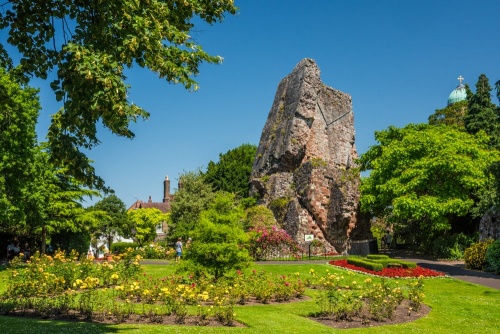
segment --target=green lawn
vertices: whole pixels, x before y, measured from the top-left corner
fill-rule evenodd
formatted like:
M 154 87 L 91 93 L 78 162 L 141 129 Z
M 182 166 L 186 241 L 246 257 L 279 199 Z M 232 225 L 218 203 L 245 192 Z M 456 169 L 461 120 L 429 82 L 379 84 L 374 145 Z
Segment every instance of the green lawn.
M 414 322 L 400 325 L 386 326 L 347 330 L 338 330 L 326 327 L 304 317 L 309 312 L 315 310 L 316 305 L 313 299 L 287 304 L 244 306 L 235 307 L 237 320 L 247 325 L 247 328 L 205 327 L 124 324 L 120 325 L 102 325 L 98 324 L 41 320 L 35 319 L 0 317 L 0 333 L 5 334 L 40 334 L 69 333 L 73 334 L 86 333 L 240 333 L 359 333 L 475 333 L 500 333 L 500 291 L 448 278 L 425 280 L 425 301 L 432 309 L 430 314 Z M 315 269 L 316 273 L 340 271 L 325 264 L 302 265 L 294 264 L 281 264 L 279 265 L 257 265 L 248 270 L 253 269 L 287 275 L 299 272 L 303 278 L 308 277 L 310 269 Z M 164 263 L 155 265 L 144 265 L 145 271 L 149 274 L 159 277 L 172 274 L 176 265 Z M 4 289 L 5 281 L 8 271 L 0 270 L 0 292 Z M 314 297 L 316 290 L 308 290 L 306 295 Z M 354 274 L 353 279 L 361 280 L 358 274 Z

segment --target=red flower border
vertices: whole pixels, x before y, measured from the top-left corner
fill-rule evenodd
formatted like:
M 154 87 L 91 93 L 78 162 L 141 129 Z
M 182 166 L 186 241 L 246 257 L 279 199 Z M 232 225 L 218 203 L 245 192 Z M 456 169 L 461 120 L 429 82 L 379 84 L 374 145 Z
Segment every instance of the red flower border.
M 334 260 L 329 262 L 329 264 L 335 266 L 373 275 L 376 276 L 391 278 L 417 278 L 421 276 L 426 277 L 442 277 L 446 275 L 441 272 L 436 271 L 418 266 L 415 268 L 385 268 L 380 271 L 375 271 L 360 267 L 347 263 L 346 258 L 341 260 Z

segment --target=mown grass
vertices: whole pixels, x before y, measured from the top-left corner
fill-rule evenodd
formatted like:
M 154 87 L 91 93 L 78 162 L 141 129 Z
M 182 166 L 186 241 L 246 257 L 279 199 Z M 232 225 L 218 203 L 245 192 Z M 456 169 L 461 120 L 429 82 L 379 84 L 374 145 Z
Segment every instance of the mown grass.
M 425 301 L 432 309 L 429 315 L 414 322 L 405 324 L 345 330 L 333 329 L 322 325 L 307 318 L 307 314 L 317 309 L 314 299 L 317 290 L 307 290 L 306 294 L 313 298 L 294 303 L 265 305 L 239 306 L 235 307 L 236 319 L 248 326 L 244 328 L 226 327 L 204 327 L 182 326 L 125 324 L 117 325 L 109 325 L 75 322 L 52 321 L 24 318 L 0 317 L 0 334 L 24 334 L 33 333 L 40 334 L 69 333 L 73 334 L 88 333 L 152 333 L 271 333 L 393 333 L 500 333 L 500 324 L 498 317 L 500 310 L 500 291 L 448 278 L 439 278 L 425 280 Z M 308 278 L 310 269 L 321 275 L 327 270 L 331 272 L 341 271 L 322 262 L 317 264 L 284 264 L 254 265 L 250 270 L 264 271 L 281 275 L 289 275 L 299 272 L 301 277 Z M 157 278 L 175 273 L 175 264 L 158 264 L 144 265 L 145 272 Z M 9 271 L 0 271 L 0 284 L 4 285 Z M 359 274 L 352 274 L 352 280 L 362 281 L 366 277 Z

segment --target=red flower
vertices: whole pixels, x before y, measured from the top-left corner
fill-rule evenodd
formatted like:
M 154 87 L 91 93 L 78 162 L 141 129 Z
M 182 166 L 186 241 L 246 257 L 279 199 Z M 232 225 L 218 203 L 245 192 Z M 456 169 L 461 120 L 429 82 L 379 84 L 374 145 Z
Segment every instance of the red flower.
M 345 268 L 367 273 L 378 276 L 385 277 L 395 278 L 396 277 L 414 277 L 416 278 L 421 276 L 428 277 L 434 277 L 445 276 L 445 273 L 435 271 L 430 269 L 423 268 L 419 266 L 415 268 L 385 268 L 380 271 L 375 271 L 360 267 L 347 263 L 346 259 L 341 260 L 335 260 L 328 262 L 332 265 Z

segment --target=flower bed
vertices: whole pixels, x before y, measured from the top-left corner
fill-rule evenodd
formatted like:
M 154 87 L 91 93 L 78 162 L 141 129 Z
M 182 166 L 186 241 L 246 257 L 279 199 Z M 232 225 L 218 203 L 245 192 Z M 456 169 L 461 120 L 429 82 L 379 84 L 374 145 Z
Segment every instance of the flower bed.
M 441 277 L 446 275 L 441 272 L 436 271 L 418 266 L 415 268 L 385 268 L 379 271 L 370 270 L 364 268 L 349 264 L 346 259 L 340 260 L 333 260 L 328 263 L 334 266 L 348 269 L 377 276 L 392 278 L 416 278 L 421 276 L 426 277 Z
M 112 261 L 96 261 L 92 258 L 83 258 L 78 261 L 78 254 L 74 253 L 67 255 L 59 251 L 53 257 L 36 253 L 25 263 L 18 259 L 11 261 L 11 274 L 6 291 L 0 295 L 0 315 L 10 315 L 49 318 L 50 319 L 68 319 L 120 323 L 144 315 L 147 322 L 159 323 L 172 320 L 176 323 L 185 323 L 188 317 L 197 317 L 198 325 L 207 325 L 214 321 L 227 326 L 233 326 L 235 322 L 234 306 L 254 302 L 265 304 L 272 302 L 286 302 L 303 297 L 305 286 L 298 273 L 293 275 L 276 275 L 253 271 L 248 274 L 238 271 L 234 274 L 215 280 L 211 278 L 174 275 L 161 278 L 156 278 L 143 272 L 139 262 L 141 255 L 134 255 L 133 249 L 129 249 L 123 254 L 114 256 Z

